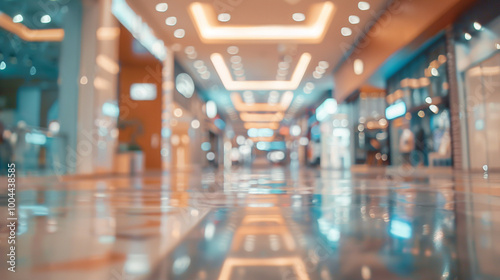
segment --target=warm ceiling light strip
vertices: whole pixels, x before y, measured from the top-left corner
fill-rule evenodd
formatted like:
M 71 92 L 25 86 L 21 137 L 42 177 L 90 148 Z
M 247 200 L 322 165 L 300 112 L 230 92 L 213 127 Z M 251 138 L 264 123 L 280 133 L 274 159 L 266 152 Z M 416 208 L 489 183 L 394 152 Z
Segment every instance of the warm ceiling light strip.
M 287 81 L 272 80 L 264 81 L 234 81 L 229 69 L 226 64 L 222 55 L 218 53 L 212 53 L 211 58 L 212 62 L 222 82 L 227 90 L 235 91 L 252 90 L 293 90 L 297 89 L 308 67 L 311 60 L 311 56 L 308 52 L 302 54 L 292 75 L 291 80 Z
M 276 113 L 241 113 L 240 115 L 240 119 L 245 122 L 278 122 L 283 120 L 284 114 L 280 112 Z
M 273 142 L 275 138 L 275 136 L 270 136 L 272 137 L 250 137 L 249 139 L 256 143 L 257 142 Z
M 324 2 L 312 5 L 310 11 L 307 16 L 308 20 L 302 24 L 274 25 L 228 25 L 217 22 L 217 16 L 212 5 L 208 3 L 193 2 L 189 7 L 190 15 L 201 40 L 206 43 L 216 43 L 242 41 L 248 41 L 254 43 L 259 43 L 266 42 L 270 43 L 279 42 L 284 42 L 319 43 L 323 40 L 333 18 L 335 7 L 331 1 Z
M 236 110 L 240 112 L 285 112 L 289 107 L 293 99 L 294 95 L 292 91 L 288 91 L 282 94 L 280 103 L 277 104 L 261 103 L 248 104 L 243 101 L 240 94 L 237 92 L 233 92 L 230 97 L 233 104 Z
M 263 128 L 267 128 L 275 130 L 279 128 L 279 123 L 277 122 L 245 122 L 244 125 L 245 129 L 257 128 L 258 129 Z
M 46 41 L 62 41 L 64 37 L 64 29 L 48 29 L 36 30 L 30 29 L 21 23 L 14 23 L 11 17 L 4 13 L 0 12 L 0 27 L 11 33 L 16 35 L 20 38 L 25 41 L 35 42 Z

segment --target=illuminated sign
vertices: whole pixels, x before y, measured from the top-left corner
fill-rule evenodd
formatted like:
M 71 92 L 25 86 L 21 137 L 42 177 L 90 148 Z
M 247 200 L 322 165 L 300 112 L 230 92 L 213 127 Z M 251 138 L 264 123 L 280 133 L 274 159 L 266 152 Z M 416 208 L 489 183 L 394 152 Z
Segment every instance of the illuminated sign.
M 316 119 L 321 122 L 322 121 L 330 115 L 332 115 L 336 113 L 337 109 L 337 104 L 336 100 L 332 98 L 327 98 L 316 110 Z
M 385 112 L 386 116 L 386 119 L 391 120 L 398 118 L 406 114 L 407 110 L 406 105 L 404 102 L 398 102 L 394 104 L 393 104 L 386 108 Z
M 146 100 L 155 100 L 157 96 L 157 89 L 155 84 L 147 83 L 135 83 L 131 85 L 130 92 L 130 96 L 132 100 L 137 100 L 141 101 Z

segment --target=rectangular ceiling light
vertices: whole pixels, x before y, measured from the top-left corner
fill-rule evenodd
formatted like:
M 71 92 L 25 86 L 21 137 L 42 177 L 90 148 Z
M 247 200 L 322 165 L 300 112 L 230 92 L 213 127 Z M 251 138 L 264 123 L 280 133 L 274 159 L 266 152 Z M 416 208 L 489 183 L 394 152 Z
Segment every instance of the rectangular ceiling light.
M 271 43 L 277 42 L 312 43 L 318 43 L 322 42 L 333 18 L 335 7 L 331 1 L 324 2 L 312 5 L 306 21 L 302 24 L 270 25 L 246 25 L 248 26 L 220 24 L 217 20 L 217 16 L 212 4 L 196 2 L 192 3 L 189 7 L 190 16 L 199 35 L 201 40 L 205 43 L 217 43 L 247 41 L 254 43 L 260 43 L 264 42 Z
M 275 130 L 279 128 L 279 122 L 245 122 L 244 125 L 245 129 L 258 128 L 256 129 L 263 128 L 267 128 Z
M 251 104 L 247 104 L 242 100 L 241 95 L 237 92 L 233 92 L 230 97 L 234 107 L 237 111 L 242 112 L 285 112 L 289 107 L 294 97 L 293 91 L 286 91 L 282 96 L 280 101 L 278 104 L 260 103 Z
M 300 58 L 298 63 L 292 75 L 291 80 L 287 81 L 272 80 L 256 81 L 235 81 L 232 76 L 221 54 L 217 53 L 212 53 L 211 58 L 212 62 L 226 90 L 234 91 L 253 90 L 293 90 L 297 89 L 308 67 L 311 60 L 311 55 L 308 53 L 303 53 Z
M 241 113 L 240 115 L 240 119 L 245 122 L 279 122 L 283 120 L 284 114 L 280 112 L 276 113 Z

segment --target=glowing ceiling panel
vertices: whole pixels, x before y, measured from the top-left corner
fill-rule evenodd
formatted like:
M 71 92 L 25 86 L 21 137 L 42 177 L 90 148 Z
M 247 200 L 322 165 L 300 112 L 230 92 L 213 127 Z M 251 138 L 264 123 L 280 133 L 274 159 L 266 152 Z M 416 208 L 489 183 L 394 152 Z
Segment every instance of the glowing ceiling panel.
M 316 43 L 320 43 L 323 39 L 333 18 L 335 7 L 331 1 L 324 2 L 312 5 L 310 11 L 306 17 L 312 20 L 306 20 L 303 24 L 275 25 L 234 25 L 222 24 L 218 22 L 216 12 L 211 4 L 198 2 L 192 3 L 189 7 L 190 16 L 202 41 L 206 43 L 216 43 L 229 42 L 248 41 L 254 43 L 260 43 L 265 42 L 272 43 L 277 42 Z

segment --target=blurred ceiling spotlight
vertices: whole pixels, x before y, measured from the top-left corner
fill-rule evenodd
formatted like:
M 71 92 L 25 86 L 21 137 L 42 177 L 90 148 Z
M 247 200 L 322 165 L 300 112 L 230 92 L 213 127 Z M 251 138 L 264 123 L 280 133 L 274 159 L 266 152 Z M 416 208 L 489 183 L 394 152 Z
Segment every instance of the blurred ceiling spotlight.
M 240 77 L 244 76 L 245 73 L 243 69 L 237 69 L 239 70 L 235 70 L 234 73 L 236 76 Z
M 175 16 L 172 16 L 168 17 L 165 21 L 166 25 L 171 26 L 175 26 L 177 22 L 177 18 Z
M 318 65 L 319 67 L 326 70 L 328 67 L 329 69 L 329 63 L 326 61 L 320 61 Z
M 190 54 L 196 53 L 195 52 L 195 48 L 192 46 L 187 46 L 185 49 L 185 53 L 189 55 Z
M 155 8 L 156 8 L 156 11 L 161 12 L 166 12 L 168 9 L 168 4 L 166 3 L 158 3 Z
M 46 24 L 51 22 L 51 18 L 50 15 L 43 15 L 40 20 L 41 23 Z
M 290 135 L 295 136 L 295 137 L 300 135 L 301 134 L 301 130 L 300 126 L 296 125 L 293 125 L 290 129 Z
M 464 35 L 464 38 L 468 41 L 472 39 L 472 35 L 470 33 L 466 32 Z
M 227 22 L 231 19 L 231 15 L 227 13 L 222 13 L 217 16 L 219 17 L 217 17 L 220 22 Z
M 184 114 L 183 113 L 182 109 L 178 108 L 176 108 L 173 113 L 175 117 L 179 118 L 180 117 Z
M 431 75 L 435 77 L 437 77 L 439 74 L 438 70 L 436 68 L 432 68 L 431 71 Z
M 232 56 L 230 59 L 231 63 L 235 64 L 240 63 L 242 62 L 242 58 L 240 56 L 234 55 L 236 56 Z
M 200 121 L 195 119 L 195 121 L 194 119 L 191 123 L 191 127 L 194 129 L 198 129 L 200 126 Z
M 316 87 L 315 86 L 314 83 L 310 82 L 307 82 L 305 86 L 305 88 L 312 90 Z
M 430 105 L 429 108 L 434 114 L 437 114 L 439 112 L 439 108 L 435 105 Z
M 358 4 L 358 8 L 363 11 L 369 10 L 370 9 L 370 5 L 369 3 L 364 1 L 360 1 Z
M 206 72 L 202 74 L 201 73 L 201 78 L 205 80 L 206 80 L 210 79 L 211 75 L 210 72 L 206 71 L 208 72 Z
M 352 15 L 350 16 L 349 17 L 349 22 L 352 24 L 356 24 L 360 23 L 360 18 L 358 16 Z
M 178 29 L 174 31 L 174 37 L 179 38 L 179 39 L 184 38 L 185 34 L 185 30 L 183 29 Z
M 342 29 L 341 27 L 341 33 L 342 35 L 348 37 L 346 36 L 350 36 L 352 35 L 352 31 L 351 29 L 347 27 L 343 27 Z
M 317 66 L 315 70 L 317 72 L 320 74 L 324 74 L 325 73 L 325 69 L 324 69 L 319 66 Z
M 355 59 L 353 64 L 354 72 L 356 75 L 360 75 L 363 74 L 364 70 L 364 62 L 360 59 Z
M 306 16 L 302 13 L 294 13 L 292 16 L 293 20 L 297 22 L 301 22 L 305 20 L 306 18 Z
M 496 49 L 500 49 L 500 43 L 496 43 Z
M 243 64 L 241 63 L 233 63 L 231 66 L 233 70 L 239 70 L 243 69 Z
M 208 100 L 206 104 L 206 111 L 207 117 L 211 118 L 215 118 L 217 114 L 217 107 L 215 102 L 211 100 Z
M 279 62 L 278 67 L 280 69 L 284 70 L 288 70 L 290 65 L 289 64 L 288 62 L 282 61 L 283 62 Z
M 51 121 L 49 124 L 48 128 L 51 133 L 56 134 L 60 131 L 60 126 L 59 122 L 55 121 Z
M 427 104 L 431 104 L 432 102 L 432 98 L 430 97 L 426 97 L 425 101 Z
M 194 66 L 197 70 L 198 69 L 204 66 L 204 62 L 202 60 L 198 60 L 194 62 Z
M 316 79 L 321 79 L 322 78 L 322 74 L 319 73 L 315 71 L 314 73 L 313 71 L 313 77 Z
M 22 15 L 20 14 L 18 14 L 14 16 L 12 20 L 14 23 L 20 23 L 24 20 Z
M 231 46 L 227 48 L 227 52 L 232 55 L 234 55 L 238 54 L 239 50 L 240 49 L 236 46 Z
M 482 29 L 482 25 L 478 22 L 474 22 L 473 25 L 474 29 L 478 31 Z
M 197 69 L 198 73 L 201 74 L 202 74 L 208 71 L 208 68 L 204 65 L 203 65 Z

